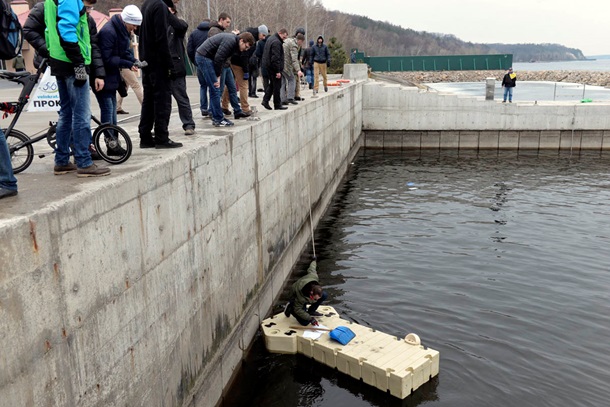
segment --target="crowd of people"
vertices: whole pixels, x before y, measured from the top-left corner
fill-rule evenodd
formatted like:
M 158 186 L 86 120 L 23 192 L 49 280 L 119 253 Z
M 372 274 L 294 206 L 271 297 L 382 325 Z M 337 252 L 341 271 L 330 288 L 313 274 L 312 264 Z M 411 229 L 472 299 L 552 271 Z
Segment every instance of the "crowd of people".
M 121 103 L 130 86 L 141 104 L 138 147 L 162 149 L 183 147 L 182 143 L 170 139 L 168 130 L 173 96 L 177 103 L 179 115 L 185 135 L 194 135 L 196 126 L 186 88 L 186 55 L 196 67 L 200 90 L 200 116 L 210 119 L 215 127 L 233 126 L 233 119 L 247 118 L 254 113 L 247 99 L 257 97 L 257 80 L 261 77 L 264 94 L 261 105 L 267 109 L 284 110 L 301 100 L 301 77 L 305 78 L 314 95 L 318 92 L 319 75 L 323 78 L 324 91 L 328 91 L 326 68 L 330 66 L 330 53 L 321 35 L 305 49 L 305 30 L 300 27 L 292 37 L 286 28 L 280 28 L 273 35 L 265 24 L 240 30 L 231 30 L 232 18 L 226 13 L 221 13 L 216 20 L 204 19 L 185 40 L 189 25 L 178 16 L 177 7 L 180 0 L 144 0 L 141 9 L 134 5 L 128 5 L 97 32 L 95 21 L 89 14 L 98 0 L 83 0 L 65 1 L 46 0 L 33 7 L 24 26 L 24 37 L 36 51 L 35 63 L 37 67 L 45 57 L 56 80 L 61 101 L 57 126 L 54 174 L 76 173 L 78 177 L 96 177 L 110 175 L 111 169 L 93 163 L 99 156 L 91 141 L 91 118 L 90 87 L 99 105 L 102 123 L 117 124 L 117 114 L 127 114 Z M 12 172 L 1 177 L 10 180 L 10 197 L 18 192 Z M 108 155 L 122 155 L 121 147 L 109 148 Z M 138 35 L 138 60 L 133 48 L 133 35 Z M 136 76 L 140 70 L 141 84 Z

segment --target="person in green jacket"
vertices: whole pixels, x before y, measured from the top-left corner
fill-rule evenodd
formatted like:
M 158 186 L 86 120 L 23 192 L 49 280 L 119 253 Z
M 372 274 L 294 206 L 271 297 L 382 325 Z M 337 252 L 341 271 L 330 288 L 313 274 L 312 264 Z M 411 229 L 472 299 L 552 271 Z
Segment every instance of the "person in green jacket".
M 307 274 L 295 282 L 292 287 L 292 298 L 286 307 L 284 312 L 287 318 L 291 315 L 295 317 L 300 324 L 304 326 L 311 324 L 317 327 L 318 323 L 314 317 L 324 315 L 316 311 L 318 307 L 327 299 L 327 295 L 319 283 L 319 278 L 317 272 L 317 264 L 315 256 L 307 271 Z

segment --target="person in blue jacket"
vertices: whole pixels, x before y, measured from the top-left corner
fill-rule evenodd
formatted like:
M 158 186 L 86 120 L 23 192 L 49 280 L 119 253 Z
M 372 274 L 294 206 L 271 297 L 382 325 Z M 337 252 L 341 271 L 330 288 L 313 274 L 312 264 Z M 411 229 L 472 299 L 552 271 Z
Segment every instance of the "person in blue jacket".
M 61 103 L 56 131 L 56 148 L 54 174 L 59 175 L 77 171 L 77 177 L 93 177 L 109 175 L 110 169 L 106 167 L 98 167 L 93 163 L 89 149 L 91 138 L 90 122 L 91 118 L 88 69 L 92 59 L 91 40 L 86 9 L 82 0 L 44 0 L 45 41 L 49 55 L 49 64 L 52 74 L 56 77 Z M 70 163 L 70 146 L 75 157 L 76 165 Z M 94 4 L 96 0 L 90 0 L 89 4 Z

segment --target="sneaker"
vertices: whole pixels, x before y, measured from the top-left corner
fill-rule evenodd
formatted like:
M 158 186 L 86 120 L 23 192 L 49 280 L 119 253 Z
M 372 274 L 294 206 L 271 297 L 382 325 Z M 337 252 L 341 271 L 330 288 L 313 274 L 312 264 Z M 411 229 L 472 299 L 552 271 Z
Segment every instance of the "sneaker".
M 77 171 L 77 166 L 70 162 L 68 164 L 64 165 L 55 165 L 54 168 L 54 175 L 61 175 Z
M 195 133 L 195 129 L 193 128 L 186 128 L 184 134 L 187 135 L 194 135 Z
M 118 146 L 114 148 L 107 147 L 107 155 L 110 156 L 121 157 L 125 155 L 126 155 L 127 151 L 121 147 L 119 146 Z
M 291 303 L 289 302 L 285 305 L 284 310 L 284 315 L 287 317 L 289 317 L 291 313 Z
M 208 110 L 203 110 L 202 109 L 201 114 L 203 117 L 208 117 L 210 114 Z
M 240 111 L 235 113 L 234 116 L 235 119 L 245 118 L 251 116 L 252 113 L 250 112 Z
M 324 86 L 324 91 L 327 92 L 328 92 L 328 87 L 326 86 Z
M 84 168 L 77 168 L 77 176 L 82 178 L 87 177 L 97 177 L 106 176 L 110 174 L 111 170 L 106 167 L 99 167 L 94 164 Z
M 92 144 L 90 144 L 88 149 L 91 155 L 91 159 L 94 160 L 101 160 L 102 158 L 97 151 L 94 145 Z
M 223 114 L 227 115 L 231 115 L 233 113 L 230 110 L 223 108 L 222 109 Z
M 303 101 L 306 100 L 302 97 L 295 97 L 294 100 L 299 101 Z
M 229 120 L 225 119 L 224 119 L 220 121 L 213 121 L 213 125 L 217 127 L 225 127 L 232 126 L 235 124 Z
M 506 100 L 503 100 L 502 103 L 506 103 Z

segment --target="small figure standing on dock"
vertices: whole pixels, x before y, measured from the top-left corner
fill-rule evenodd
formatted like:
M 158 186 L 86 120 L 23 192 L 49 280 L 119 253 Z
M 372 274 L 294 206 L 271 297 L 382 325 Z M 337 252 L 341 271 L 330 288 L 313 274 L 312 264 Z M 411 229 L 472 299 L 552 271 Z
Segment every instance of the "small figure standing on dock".
M 318 307 L 327 299 L 327 294 L 322 289 L 319 283 L 319 278 L 317 274 L 317 265 L 315 255 L 307 271 L 307 274 L 295 282 L 292 287 L 292 298 L 285 308 L 284 313 L 288 318 L 292 314 L 302 326 L 310 324 L 317 326 L 318 322 L 314 317 L 323 315 L 317 311 Z
M 513 89 L 516 85 L 516 75 L 513 71 L 512 66 L 504 76 L 502 83 L 502 87 L 504 87 L 503 103 L 505 103 L 508 97 L 509 103 L 512 103 Z

